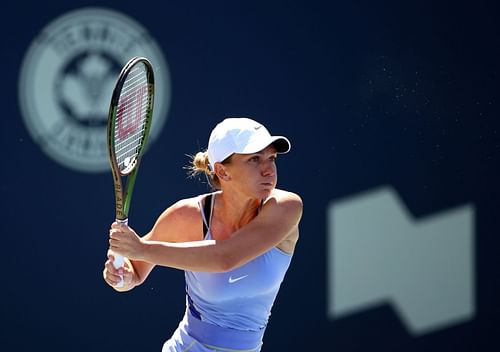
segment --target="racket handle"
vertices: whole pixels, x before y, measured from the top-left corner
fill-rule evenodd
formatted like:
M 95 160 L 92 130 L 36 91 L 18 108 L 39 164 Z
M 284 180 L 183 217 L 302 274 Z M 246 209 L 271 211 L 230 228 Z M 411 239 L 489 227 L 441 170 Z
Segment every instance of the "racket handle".
M 123 256 L 116 254 L 113 253 L 114 258 L 113 265 L 116 268 L 114 269 L 118 269 L 124 266 L 124 263 L 125 261 Z M 121 277 L 121 281 L 117 284 L 116 283 L 116 287 L 120 288 L 124 286 L 123 276 L 119 276 Z M 120 220 L 117 219 L 116 221 L 117 223 L 127 225 L 128 223 L 128 219 Z

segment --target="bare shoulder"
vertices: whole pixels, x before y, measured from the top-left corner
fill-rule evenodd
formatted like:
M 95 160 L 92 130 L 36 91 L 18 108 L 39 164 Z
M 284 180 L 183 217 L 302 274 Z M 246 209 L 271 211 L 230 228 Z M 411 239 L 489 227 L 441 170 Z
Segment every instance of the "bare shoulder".
M 176 202 L 166 209 L 162 213 L 158 218 L 152 230 L 148 236 L 148 239 L 161 241 L 176 242 L 182 242 L 200 240 L 202 239 L 202 219 L 201 217 L 199 203 L 201 196 L 183 199 Z
M 268 214 L 273 221 L 282 221 L 289 230 L 283 241 L 276 246 L 280 250 L 291 255 L 293 254 L 297 243 L 299 239 L 299 223 L 302 216 L 303 206 L 303 202 L 301 198 L 298 194 L 292 192 L 276 189 L 264 203 L 264 208 L 268 207 L 269 211 Z
M 299 220 L 302 214 L 303 202 L 301 198 L 298 194 L 291 192 L 279 189 L 275 189 L 268 198 L 264 201 L 264 207 L 268 206 L 275 209 L 281 212 L 291 212 L 290 215 L 298 216 Z
M 275 189 L 272 194 L 270 198 L 274 197 L 279 200 L 286 201 L 295 202 L 301 205 L 302 205 L 302 201 L 301 197 L 297 194 L 292 192 L 280 189 Z
M 168 208 L 161 214 L 160 218 L 164 217 L 169 219 L 169 221 L 179 221 L 192 220 L 200 217 L 200 212 L 199 203 L 201 196 L 189 198 L 179 200 Z

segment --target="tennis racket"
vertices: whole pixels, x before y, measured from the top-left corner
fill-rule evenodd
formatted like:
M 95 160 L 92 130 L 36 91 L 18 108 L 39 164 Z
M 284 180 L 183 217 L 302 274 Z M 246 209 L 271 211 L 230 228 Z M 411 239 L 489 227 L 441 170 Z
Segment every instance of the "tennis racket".
M 109 158 L 114 182 L 116 218 L 117 222 L 127 224 L 131 199 L 140 161 L 144 151 L 152 120 L 154 97 L 154 76 L 151 63 L 145 57 L 135 57 L 127 62 L 120 73 L 112 95 L 108 118 L 107 135 Z M 117 269 L 124 265 L 124 257 L 114 254 L 113 266 Z M 123 278 L 117 286 L 123 287 Z

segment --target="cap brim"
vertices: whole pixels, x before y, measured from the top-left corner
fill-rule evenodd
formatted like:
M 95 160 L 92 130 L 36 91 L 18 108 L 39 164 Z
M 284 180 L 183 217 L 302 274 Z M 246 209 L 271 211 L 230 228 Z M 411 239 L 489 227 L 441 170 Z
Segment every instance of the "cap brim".
M 291 148 L 291 144 L 289 140 L 285 137 L 281 136 L 276 136 L 278 137 L 272 137 L 276 139 L 272 142 L 278 153 L 282 154 L 287 153 L 289 152 Z
M 250 144 L 245 147 L 244 150 L 235 153 L 244 154 L 250 154 L 259 152 L 267 147 L 272 144 L 276 149 L 277 153 L 283 154 L 289 152 L 291 148 L 291 144 L 287 138 L 282 136 L 270 136 L 270 137 Z

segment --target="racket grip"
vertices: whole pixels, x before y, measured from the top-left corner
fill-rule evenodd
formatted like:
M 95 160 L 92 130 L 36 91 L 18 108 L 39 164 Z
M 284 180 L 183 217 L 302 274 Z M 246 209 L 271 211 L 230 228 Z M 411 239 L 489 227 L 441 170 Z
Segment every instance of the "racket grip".
M 113 265 L 115 269 L 118 269 L 124 266 L 124 257 L 120 255 L 116 254 L 113 254 L 114 258 Z M 120 288 L 124 286 L 124 283 L 123 276 L 120 275 L 121 279 L 116 285 L 116 287 Z
M 118 269 L 124 266 L 124 263 L 125 261 L 123 256 L 117 254 L 113 254 L 114 258 L 113 265 L 115 269 Z M 121 281 L 117 284 L 116 283 L 116 287 L 120 288 L 124 286 L 123 276 L 119 276 L 121 277 Z M 117 219 L 116 221 L 117 223 L 127 225 L 128 223 L 128 219 L 120 220 Z

